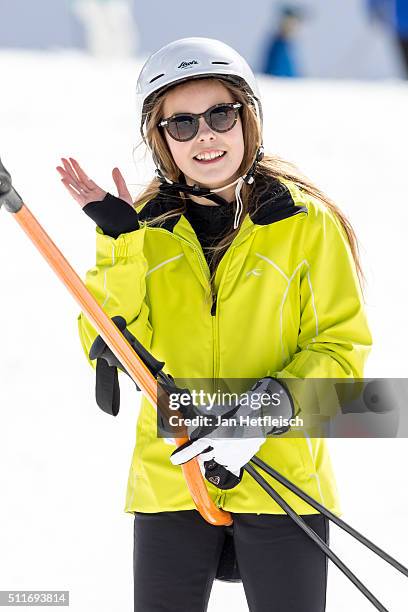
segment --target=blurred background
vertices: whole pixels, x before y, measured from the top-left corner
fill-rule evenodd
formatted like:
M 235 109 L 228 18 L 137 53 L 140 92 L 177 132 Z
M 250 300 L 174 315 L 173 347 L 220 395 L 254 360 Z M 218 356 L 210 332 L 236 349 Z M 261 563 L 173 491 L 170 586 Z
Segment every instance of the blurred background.
M 78 273 L 83 276 L 95 261 L 95 227 L 65 190 L 56 169 L 61 157 L 75 156 L 89 176 L 103 188 L 117 194 L 110 172 L 118 165 L 134 196 L 151 179 L 154 168 L 140 141 L 135 93 L 136 78 L 146 56 L 168 42 L 184 36 L 203 35 L 222 39 L 244 55 L 257 73 L 264 107 L 266 150 L 292 161 L 334 199 L 350 221 L 360 241 L 360 254 L 366 279 L 365 300 L 374 343 L 366 370 L 366 377 L 404 378 L 408 377 L 406 309 L 408 290 L 406 280 L 408 210 L 406 189 L 408 84 L 406 66 L 408 0 L 313 0 L 289 4 L 268 0 L 144 2 L 132 0 L 0 0 L 0 154 L 18 192 Z M 132 516 L 122 514 L 140 396 L 130 381 L 122 380 L 120 413 L 116 420 L 97 409 L 94 397 L 94 375 L 83 355 L 76 328 L 77 305 L 28 240 L 9 213 L 0 210 L 0 450 L 0 589 L 69 589 L 74 612 L 132 610 Z M 408 562 L 406 439 L 337 439 L 329 440 L 345 520 L 407 566 Z M 392 612 L 406 612 L 406 584 L 398 573 L 338 529 L 331 530 L 331 547 Z M 372 611 L 372 605 L 330 563 L 327 612 Z M 242 585 L 215 582 L 208 610 L 212 612 L 247 611 Z
M 220 38 L 234 47 L 246 57 L 256 71 L 286 76 L 368 79 L 406 77 L 406 68 L 408 29 L 408 0 L 314 0 L 286 3 L 273 0 L 258 0 L 253 5 L 246 0 L 235 0 L 233 4 L 211 0 L 207 0 L 201 11 L 188 0 L 172 2 L 141 2 L 137 0 L 55 0 L 0 0 L 0 48 L 55 50 L 69 49 L 86 50 L 93 54 L 106 56 L 146 55 L 173 39 L 194 35 Z

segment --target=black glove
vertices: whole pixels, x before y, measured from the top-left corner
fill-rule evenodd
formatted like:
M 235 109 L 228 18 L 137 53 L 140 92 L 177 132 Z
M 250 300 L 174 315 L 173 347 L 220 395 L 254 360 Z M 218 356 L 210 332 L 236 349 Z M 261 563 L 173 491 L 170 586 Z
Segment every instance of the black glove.
M 116 239 L 120 234 L 134 231 L 140 228 L 137 211 L 125 201 L 113 195 L 108 192 L 102 201 L 90 202 L 83 207 L 83 211 L 102 229 L 104 233 Z

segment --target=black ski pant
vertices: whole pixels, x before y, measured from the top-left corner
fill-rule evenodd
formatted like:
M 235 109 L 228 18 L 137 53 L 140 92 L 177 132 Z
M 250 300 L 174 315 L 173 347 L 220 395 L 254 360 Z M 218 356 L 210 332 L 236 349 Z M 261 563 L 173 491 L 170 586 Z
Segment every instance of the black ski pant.
M 134 612 L 206 612 L 211 590 L 226 537 L 227 528 L 210 525 L 194 510 L 153 513 L 134 513 Z M 233 539 L 238 566 L 250 612 L 324 612 L 326 607 L 326 595 L 328 559 L 312 540 L 286 515 L 233 513 Z M 329 545 L 329 520 L 321 514 L 303 515 L 303 520 Z

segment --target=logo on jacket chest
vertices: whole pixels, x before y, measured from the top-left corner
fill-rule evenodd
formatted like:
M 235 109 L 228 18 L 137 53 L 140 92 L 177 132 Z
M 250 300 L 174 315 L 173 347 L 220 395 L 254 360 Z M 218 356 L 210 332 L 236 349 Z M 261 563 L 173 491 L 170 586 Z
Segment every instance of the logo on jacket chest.
M 254 268 L 246 273 L 247 278 L 248 277 L 252 275 L 257 277 L 262 275 L 263 271 L 261 268 Z

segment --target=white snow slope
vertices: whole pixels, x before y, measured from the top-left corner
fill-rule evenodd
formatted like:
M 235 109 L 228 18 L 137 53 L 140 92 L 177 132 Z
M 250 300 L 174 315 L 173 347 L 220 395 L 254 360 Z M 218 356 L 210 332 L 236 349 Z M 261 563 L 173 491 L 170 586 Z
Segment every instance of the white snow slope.
M 0 590 L 32 589 L 69 590 L 74 612 L 132 611 L 132 517 L 123 513 L 128 468 L 130 464 L 139 399 L 130 381 L 123 380 L 121 415 L 115 419 L 99 411 L 94 400 L 94 377 L 85 360 L 77 335 L 76 320 L 79 308 L 6 210 L 0 212 L 0 330 L 1 338 L 0 371 Z M 363 262 L 368 281 L 367 307 L 375 342 L 366 372 L 366 376 L 407 377 L 406 271 L 408 218 L 406 180 L 408 87 L 399 81 L 370 83 L 317 81 L 282 81 L 261 79 L 265 113 L 266 148 L 295 162 L 337 201 L 349 217 L 361 241 Z M 110 170 L 118 164 L 136 194 L 153 169 L 141 161 L 140 150 L 133 160 L 132 150 L 138 139 L 134 90 L 139 64 L 131 61 L 118 63 L 97 61 L 80 54 L 36 54 L 1 51 L 0 154 L 24 200 L 80 275 L 94 264 L 94 226 L 66 192 L 55 169 L 61 156 L 75 156 L 93 179 L 108 190 L 115 189 Z M 401 561 L 408 565 L 406 440 L 339 440 L 330 441 L 344 513 L 342 517 Z M 331 530 L 331 546 L 392 612 L 405 611 L 408 585 L 402 576 L 335 526 Z M 372 611 L 372 606 L 330 562 L 327 612 L 339 612 L 345 608 L 358 612 Z M 209 611 L 248 610 L 242 586 L 215 582 L 211 597 Z

